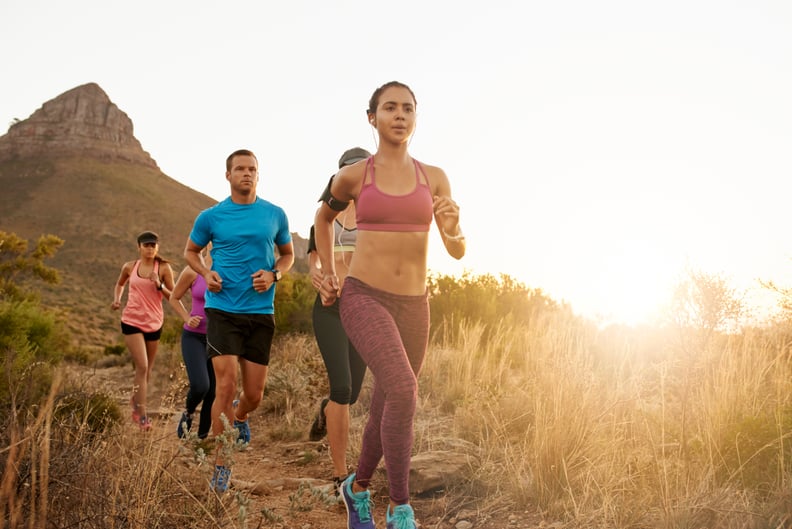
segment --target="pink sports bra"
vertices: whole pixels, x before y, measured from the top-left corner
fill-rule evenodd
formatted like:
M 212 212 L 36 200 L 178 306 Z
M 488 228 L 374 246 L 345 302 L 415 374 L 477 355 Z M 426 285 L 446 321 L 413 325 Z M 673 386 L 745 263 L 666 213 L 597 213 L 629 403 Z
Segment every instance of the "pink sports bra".
M 406 195 L 392 195 L 384 193 L 376 187 L 373 157 L 369 157 L 366 166 L 366 177 L 370 174 L 370 178 L 365 179 L 356 202 L 356 211 L 357 229 L 367 231 L 410 232 L 428 232 L 433 218 L 433 201 L 427 177 L 420 163 L 413 159 L 416 175 L 416 188 Z M 423 174 L 423 183 L 419 174 Z

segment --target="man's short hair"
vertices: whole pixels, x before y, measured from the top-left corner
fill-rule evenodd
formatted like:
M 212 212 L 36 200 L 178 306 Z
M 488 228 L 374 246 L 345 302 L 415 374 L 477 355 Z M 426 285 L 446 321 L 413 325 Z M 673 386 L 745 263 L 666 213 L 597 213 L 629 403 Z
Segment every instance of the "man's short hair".
M 232 167 L 234 157 L 239 156 L 252 156 L 257 162 L 257 158 L 253 152 L 249 150 L 245 149 L 241 149 L 235 151 L 228 156 L 226 163 L 227 172 L 230 172 Z

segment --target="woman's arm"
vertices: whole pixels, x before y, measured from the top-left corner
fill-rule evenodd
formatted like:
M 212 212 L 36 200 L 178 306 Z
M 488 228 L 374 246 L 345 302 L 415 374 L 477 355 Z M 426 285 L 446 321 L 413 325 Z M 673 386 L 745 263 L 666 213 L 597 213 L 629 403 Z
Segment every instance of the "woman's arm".
M 310 255 L 316 254 L 316 259 L 321 264 L 322 276 L 319 286 L 319 291 L 323 304 L 328 306 L 333 304 L 339 295 L 339 284 L 335 269 L 335 263 L 333 257 L 333 223 L 339 212 L 332 209 L 324 201 L 315 214 L 314 229 L 317 250 Z
M 309 264 L 309 275 L 313 287 L 318 291 L 320 290 L 323 277 L 323 274 L 319 257 L 317 251 L 316 251 L 315 232 L 314 226 L 311 226 L 309 238 L 308 256 Z
M 187 266 L 181 272 L 171 293 L 168 301 L 171 306 L 187 325 L 194 328 L 198 326 L 201 320 L 201 316 L 191 316 L 184 306 L 182 300 L 185 293 L 189 290 L 198 275 L 191 267 Z
M 466 251 L 466 240 L 459 223 L 459 217 L 460 209 L 458 205 L 452 198 L 450 184 L 446 175 L 440 168 L 432 167 L 432 176 L 434 181 L 433 190 L 433 207 L 436 224 L 439 230 L 445 247 L 448 253 L 456 259 L 461 259 Z
M 323 276 L 319 291 L 323 304 L 327 306 L 332 305 L 339 295 L 339 282 L 336 273 L 333 255 L 333 223 L 339 213 L 345 209 L 349 201 L 357 198 L 355 192 L 360 186 L 365 169 L 357 168 L 353 165 L 344 167 L 334 176 L 331 182 L 328 196 L 323 195 L 323 199 L 315 215 L 314 224 L 314 232 L 316 244 L 316 251 L 320 263 Z
M 174 286 L 173 271 L 169 263 L 161 263 L 160 270 L 160 289 L 164 297 L 169 300 L 173 290 Z
M 113 310 L 119 309 L 121 305 L 121 300 L 126 282 L 128 281 L 134 262 L 128 262 L 123 265 L 118 279 L 114 287 L 114 297 L 111 306 Z

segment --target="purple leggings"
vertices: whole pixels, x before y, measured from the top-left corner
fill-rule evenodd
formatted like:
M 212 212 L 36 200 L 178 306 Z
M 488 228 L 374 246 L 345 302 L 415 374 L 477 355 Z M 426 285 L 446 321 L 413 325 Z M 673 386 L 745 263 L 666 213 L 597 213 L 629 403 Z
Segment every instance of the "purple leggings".
M 397 505 L 409 502 L 409 477 L 410 461 L 413 444 L 413 425 L 417 396 L 417 378 L 427 349 L 429 329 L 429 308 L 427 294 L 416 296 L 392 294 L 372 287 L 352 277 L 347 277 L 340 300 L 340 313 L 343 326 L 350 340 L 373 374 L 374 382 L 369 418 L 363 433 L 361 453 L 356 472 L 356 480 L 362 487 L 368 487 L 370 478 L 384 455 L 390 497 Z

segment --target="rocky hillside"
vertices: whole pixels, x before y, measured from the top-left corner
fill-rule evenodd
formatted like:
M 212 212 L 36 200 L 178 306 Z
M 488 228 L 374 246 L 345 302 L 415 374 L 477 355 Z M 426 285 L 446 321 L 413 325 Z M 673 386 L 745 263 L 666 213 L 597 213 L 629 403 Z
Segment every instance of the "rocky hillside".
M 112 162 L 129 163 L 158 170 L 156 162 L 143 149 L 133 133 L 133 124 L 130 118 L 113 103 L 102 89 L 95 83 L 89 83 L 70 90 L 45 103 L 27 119 L 12 124 L 7 134 L 0 139 L 0 161 L 11 159 L 24 159 L 41 156 L 53 157 L 62 156 L 77 156 Z
M 119 340 L 118 313 L 109 311 L 114 285 L 123 262 L 137 257 L 135 235 L 144 230 L 152 230 L 161 234 L 161 254 L 172 261 L 177 271 L 183 267 L 182 251 L 193 221 L 199 211 L 214 204 L 215 200 L 184 185 L 164 174 L 134 136 L 132 120 L 115 105 L 98 85 L 90 83 L 72 89 L 45 103 L 27 119 L 14 123 L 0 141 L 0 229 L 34 241 L 43 234 L 55 234 L 66 241 L 50 264 L 61 271 L 62 283 L 45 291 L 44 301 L 54 307 L 62 309 L 74 334 L 83 345 L 102 346 Z M 305 255 L 306 242 L 294 234 L 297 257 Z M 294 269 L 299 270 L 305 266 L 301 261 Z

